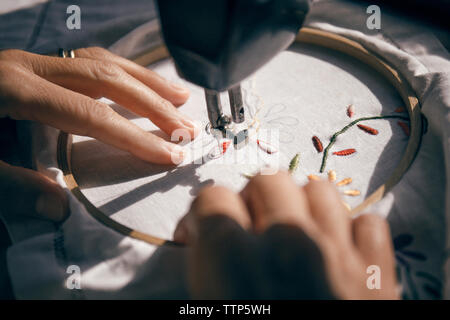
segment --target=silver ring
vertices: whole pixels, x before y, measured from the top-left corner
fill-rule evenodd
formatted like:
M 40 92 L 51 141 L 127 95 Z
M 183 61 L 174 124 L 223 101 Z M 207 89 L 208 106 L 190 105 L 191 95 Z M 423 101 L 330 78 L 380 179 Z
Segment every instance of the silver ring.
M 65 50 L 67 49 L 60 48 L 58 51 L 58 56 L 62 58 L 67 58 L 67 57 L 71 58 L 75 58 L 75 53 L 73 49 Z

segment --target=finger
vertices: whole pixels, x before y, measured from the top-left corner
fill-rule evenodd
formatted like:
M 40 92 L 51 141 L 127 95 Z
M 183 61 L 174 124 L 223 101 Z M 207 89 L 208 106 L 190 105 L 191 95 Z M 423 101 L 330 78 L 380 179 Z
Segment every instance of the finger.
M 323 250 L 317 241 L 312 239 L 304 230 L 294 226 L 284 225 L 276 225 L 267 230 L 261 237 L 260 250 L 262 259 L 265 263 L 257 268 L 264 275 L 259 277 L 259 279 L 265 279 L 265 287 L 270 288 L 270 292 L 265 291 L 267 295 L 261 298 L 269 299 L 273 298 L 282 299 L 334 299 L 331 286 L 328 282 L 329 277 L 327 274 Z
M 117 65 L 112 63 L 89 59 L 78 58 L 74 59 L 63 59 L 52 57 L 42 57 L 35 54 L 31 59 L 34 72 L 49 81 L 72 90 L 89 96 L 93 98 L 106 97 L 134 112 L 137 114 L 150 119 L 159 127 L 170 136 L 175 129 L 183 129 L 187 131 L 191 137 L 195 137 L 197 132 L 194 122 L 175 108 L 171 102 L 161 97 L 150 88 L 130 75 Z
M 339 195 L 335 187 L 327 181 L 310 181 L 304 188 L 307 195 L 312 217 L 324 234 L 338 240 L 342 243 L 351 244 L 351 220 L 348 214 L 348 212 L 343 205 Z
M 220 215 L 225 216 L 233 220 L 244 229 L 248 229 L 251 224 L 249 214 L 242 200 L 239 195 L 224 187 L 216 186 L 204 188 L 193 202 L 189 212 L 183 219 L 181 219 L 174 233 L 174 239 L 176 242 L 185 243 L 190 242 L 193 238 L 198 236 L 198 226 L 206 218 L 211 216 Z
M 58 86 L 30 73 L 23 73 L 21 79 L 15 78 L 18 83 L 11 82 L 8 91 L 19 90 L 17 94 L 18 99 L 16 108 L 10 108 L 9 114 L 13 119 L 22 120 L 26 119 L 41 122 L 68 132 L 92 137 L 118 148 L 129 152 L 142 159 L 149 162 L 165 164 L 179 163 L 184 155 L 183 149 L 175 144 L 167 142 L 163 139 L 143 130 L 133 123 L 117 114 L 107 105 L 80 94 Z M 21 90 L 19 83 L 25 83 L 34 90 Z
M 188 243 L 191 247 L 188 266 L 188 277 L 191 289 L 191 294 L 196 298 L 218 298 L 222 297 L 235 298 L 249 296 L 255 285 L 251 285 L 254 268 L 248 261 L 253 262 L 257 261 L 254 241 L 250 241 L 250 234 L 244 230 L 250 227 L 250 220 L 244 204 L 239 195 L 226 188 L 216 186 L 204 188 L 193 202 L 190 211 L 185 219 Z M 245 256 L 245 260 L 236 258 Z
M 188 254 L 188 266 L 187 270 L 190 293 L 194 299 L 246 299 L 258 297 L 261 279 L 255 276 L 255 266 L 261 262 L 258 255 L 257 242 L 251 234 L 247 232 L 234 220 L 224 215 L 212 215 L 203 218 L 198 225 L 198 236 L 190 238 Z
M 290 224 L 306 228 L 311 229 L 312 220 L 310 216 L 307 198 L 305 192 L 298 188 L 290 176 L 284 172 L 280 172 L 274 175 L 258 175 L 253 178 L 242 191 L 242 196 L 249 209 L 255 231 L 262 232 L 272 225 L 277 223 Z
M 33 170 L 11 166 L 0 160 L 0 196 L 1 212 L 10 217 L 28 216 L 52 220 L 57 222 L 62 221 L 68 216 L 69 211 L 67 195 L 59 185 L 47 177 Z
M 160 96 L 178 106 L 185 103 L 189 96 L 189 91 L 186 87 L 180 86 L 163 78 L 155 72 L 137 64 L 129 60 L 114 54 L 105 49 L 97 47 L 92 47 L 90 48 L 84 48 L 75 50 L 75 55 L 76 57 L 93 59 L 112 63 L 116 64 L 125 70 L 129 74 L 154 90 Z
M 180 105 L 186 102 L 189 96 L 189 89 L 175 84 L 168 81 L 153 71 L 140 66 L 135 63 L 111 53 L 107 50 L 97 47 L 85 48 L 75 50 L 75 57 L 78 58 L 94 60 L 119 66 L 132 76 L 157 92 L 160 96 L 176 105 Z M 14 61 L 30 69 L 42 70 L 45 71 L 45 67 L 50 60 L 61 60 L 63 59 L 34 54 L 20 50 L 15 50 L 5 50 L 0 52 L 1 59 L 5 60 Z
M 394 254 L 391 236 L 389 226 L 385 219 L 375 215 L 365 214 L 353 220 L 352 226 L 354 243 L 366 264 L 366 268 L 370 266 L 378 266 L 380 271 L 381 279 L 381 289 L 389 291 L 392 297 L 396 297 L 396 280 Z M 380 290 L 371 290 L 375 292 Z
M 173 240 L 178 243 L 183 244 L 187 244 L 189 239 L 189 233 L 188 229 L 187 224 L 191 218 L 188 212 L 187 214 L 182 217 L 178 222 L 176 226 L 175 230 L 173 234 Z

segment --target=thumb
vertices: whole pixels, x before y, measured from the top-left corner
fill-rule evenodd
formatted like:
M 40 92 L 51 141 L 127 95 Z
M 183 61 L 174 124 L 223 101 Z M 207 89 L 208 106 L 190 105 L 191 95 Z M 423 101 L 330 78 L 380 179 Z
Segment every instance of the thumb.
M 56 183 L 47 177 L 38 172 L 32 170 L 10 165 L 0 160 L 0 210 L 2 214 L 11 217 L 28 216 L 45 219 L 57 222 L 63 221 L 68 215 L 68 201 L 67 196 L 63 189 Z

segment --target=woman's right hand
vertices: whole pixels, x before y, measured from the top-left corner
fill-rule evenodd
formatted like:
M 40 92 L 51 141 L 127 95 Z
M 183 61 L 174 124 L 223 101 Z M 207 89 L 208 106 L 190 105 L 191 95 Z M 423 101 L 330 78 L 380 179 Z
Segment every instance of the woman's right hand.
M 367 214 L 351 220 L 335 186 L 327 181 L 312 181 L 300 189 L 289 174 L 281 172 L 274 175 L 256 175 L 239 194 L 218 186 L 204 188 L 193 202 L 190 211 L 179 223 L 174 234 L 174 241 L 188 244 L 188 275 L 190 291 L 194 298 L 209 299 L 398 299 L 393 247 L 388 224 L 382 217 Z

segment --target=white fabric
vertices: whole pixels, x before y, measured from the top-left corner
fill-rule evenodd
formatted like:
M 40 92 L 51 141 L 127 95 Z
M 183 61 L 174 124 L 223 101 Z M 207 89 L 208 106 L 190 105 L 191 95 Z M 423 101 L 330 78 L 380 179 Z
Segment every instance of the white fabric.
M 365 8 L 354 4 L 334 1 L 323 1 L 315 3 L 306 25 L 338 33 L 358 41 L 383 57 L 399 69 L 412 85 L 420 100 L 423 112 L 429 123 L 428 132 L 424 135 L 421 148 L 414 163 L 402 180 L 383 200 L 369 210 L 387 216 L 394 237 L 404 234 L 411 234 L 413 241 L 403 252 L 396 252 L 408 263 L 409 267 L 402 266 L 402 283 L 407 297 L 432 298 L 444 287 L 446 297 L 450 296 L 450 284 L 444 285 L 445 271 L 450 272 L 450 267 L 446 265 L 446 222 L 450 215 L 450 192 L 446 183 L 450 175 L 450 138 L 449 55 L 432 33 L 419 25 L 393 16 L 382 14 L 382 29 L 376 32 L 365 29 Z M 6 221 L 14 241 L 8 252 L 8 263 L 15 294 L 19 298 L 101 298 L 182 297 L 186 295 L 184 275 L 184 250 L 180 248 L 158 248 L 120 235 L 106 228 L 89 216 L 76 200 L 71 197 L 71 216 L 62 226 L 56 227 L 51 224 L 32 220 L 24 222 Z M 53 177 L 62 185 L 61 172 L 55 168 L 55 130 L 38 126 L 35 130 L 48 137 L 49 147 L 36 149 L 37 168 Z M 154 25 L 150 24 L 120 40 L 120 45 L 112 45 L 112 49 L 133 57 L 137 52 L 127 48 L 127 43 L 142 50 L 146 47 L 145 43 L 138 44 L 137 39 L 157 39 L 148 35 L 149 30 L 154 30 Z M 69 290 L 65 287 L 66 269 L 69 264 L 79 265 L 82 272 L 82 290 Z M 423 253 L 427 260 L 411 259 L 410 251 Z
M 352 102 L 356 109 L 354 118 L 383 114 L 398 115 L 394 110 L 403 104 L 394 88 L 373 70 L 349 57 L 323 48 L 295 44 L 288 51 L 282 53 L 241 84 L 246 108 L 246 121 L 250 124 L 258 120 L 258 126 L 250 130 L 249 142 L 245 148 L 235 151 L 232 147 L 227 149 L 225 156 L 213 160 L 207 156 L 219 148 L 213 137 L 201 129 L 200 135 L 186 147 L 190 154 L 185 163 L 174 168 L 146 163 L 126 153 L 89 138 L 75 136 L 71 157 L 71 165 L 76 179 L 86 197 L 103 212 L 117 221 L 131 228 L 167 239 L 171 238 L 177 222 L 188 210 L 191 202 L 201 187 L 210 184 L 223 185 L 238 192 L 249 181 L 241 174 L 251 174 L 268 164 L 286 169 L 296 153 L 300 153 L 300 166 L 293 176 L 299 184 L 305 184 L 310 173 L 326 177 L 327 172 L 319 173 L 323 153 L 317 153 L 310 138 L 315 135 L 320 137 L 325 145 L 333 133 L 348 124 L 347 107 Z M 408 140 L 396 122 L 400 119 L 365 121 L 379 130 L 378 136 L 367 135 L 355 126 L 339 138 L 332 151 L 355 147 L 358 153 L 347 157 L 329 156 L 326 169 L 335 169 L 339 180 L 352 176 L 352 185 L 338 188 L 342 191 L 351 188 L 360 190 L 362 195 L 355 197 L 345 196 L 346 200 L 353 208 L 361 203 L 365 197 L 381 185 L 393 171 L 402 157 Z M 171 60 L 165 60 L 151 67 L 170 81 L 181 82 L 191 90 L 190 99 L 179 110 L 197 121 L 203 130 L 208 122 L 203 89 L 181 80 L 177 75 Z M 147 131 L 154 131 L 158 128 L 147 119 L 135 116 L 119 107 L 113 106 L 120 112 Z M 269 155 L 258 147 L 257 139 L 270 143 L 279 152 Z M 222 98 L 225 112 L 229 112 L 227 94 L 223 93 Z

